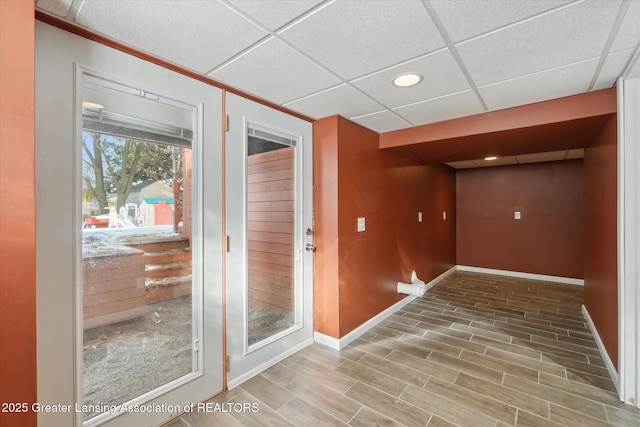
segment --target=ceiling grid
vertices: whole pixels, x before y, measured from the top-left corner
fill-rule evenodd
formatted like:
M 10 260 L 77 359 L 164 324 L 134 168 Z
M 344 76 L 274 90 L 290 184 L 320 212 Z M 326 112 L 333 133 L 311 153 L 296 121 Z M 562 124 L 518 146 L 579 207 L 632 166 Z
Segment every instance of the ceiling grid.
M 640 0 L 324 0 L 110 0 L 36 0 L 36 9 L 85 28 L 314 119 L 338 114 L 379 133 L 439 122 L 613 87 L 619 76 L 640 77 Z M 415 87 L 401 88 L 392 85 L 393 77 L 409 72 L 421 73 L 423 80 Z

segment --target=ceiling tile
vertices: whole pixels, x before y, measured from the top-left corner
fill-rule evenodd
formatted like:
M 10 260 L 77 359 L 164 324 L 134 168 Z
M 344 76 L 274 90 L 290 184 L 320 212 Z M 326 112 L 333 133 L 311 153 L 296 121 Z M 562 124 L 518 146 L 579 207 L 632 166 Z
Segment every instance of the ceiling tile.
M 491 111 L 553 99 L 586 92 L 588 88 L 599 60 L 599 57 L 591 60 L 570 65 L 495 84 L 490 85 L 479 88 L 480 93 Z
M 272 0 L 268 1 L 260 0 L 228 0 L 226 1 L 241 10 L 272 31 L 278 29 L 317 5 L 323 0 Z
M 640 2 L 636 0 L 637 1 L 631 1 L 617 35 L 612 45 L 611 50 L 613 52 L 635 47 L 640 44 Z
M 524 164 L 527 163 L 532 163 L 543 162 L 564 160 L 567 154 L 567 151 L 557 151 L 553 152 L 539 153 L 520 155 L 516 156 L 518 163 Z
M 610 88 L 615 84 L 617 79 L 623 72 L 635 49 L 627 49 L 619 52 L 609 54 L 606 59 L 595 84 L 593 90 L 597 90 L 601 89 Z
M 443 47 L 444 43 L 435 26 L 421 3 L 417 1 L 397 0 L 380 0 L 367 2 L 353 1 L 341 1 L 333 3 L 281 33 L 282 37 L 347 80 L 362 76 L 419 56 Z
M 483 159 L 478 159 L 446 163 L 447 165 L 456 169 L 465 169 L 481 167 L 486 167 L 534 163 L 575 159 L 579 159 L 584 157 L 584 149 L 575 149 L 573 150 L 566 150 L 550 152 L 527 154 L 515 156 L 498 157 L 498 159 L 491 161 L 487 161 Z
M 455 169 L 465 169 L 474 168 L 478 167 L 474 162 L 469 160 L 469 161 L 450 162 L 445 164 Z
M 513 23 L 554 8 L 570 3 L 571 0 L 521 0 L 517 1 L 509 0 L 489 0 L 479 1 L 457 0 L 431 0 L 433 6 L 454 43 Z
M 637 57 L 636 57 L 634 62 L 630 65 L 630 67 L 627 73 L 627 78 L 640 78 L 640 56 L 639 56 Z
M 387 110 L 380 112 L 357 117 L 350 118 L 350 120 L 362 126 L 379 133 L 382 133 L 405 128 L 411 127 L 411 124 L 398 117 L 398 116 Z
M 554 12 L 457 45 L 457 48 L 475 83 L 481 86 L 581 61 L 600 56 L 608 38 L 621 1 L 604 1 L 592 0 L 572 5 Z
M 513 156 L 506 156 L 504 157 L 499 157 L 495 160 L 488 161 L 483 159 L 478 159 L 473 162 L 479 167 L 490 167 L 499 166 L 512 165 L 517 164 L 517 159 Z
M 631 79 L 636 78 L 640 78 L 640 57 L 636 57 L 635 61 L 631 65 L 627 73 L 627 78 Z
M 470 89 L 468 82 L 448 49 L 446 49 L 365 77 L 354 81 L 351 83 L 387 107 L 392 108 Z M 423 75 L 424 79 L 418 85 L 411 87 L 396 87 L 391 83 L 394 77 L 407 72 L 417 72 Z
M 43 10 L 54 14 L 62 17 L 66 17 L 72 5 L 73 0 L 37 0 L 36 7 Z
M 282 104 L 326 89 L 341 83 L 339 79 L 280 41 L 275 39 L 271 39 L 211 74 L 212 78 L 275 103 Z
M 94 0 L 85 0 L 76 21 L 81 25 L 91 28 L 114 39 L 122 41 L 135 47 L 202 73 L 208 71 L 264 37 L 267 33 L 219 2 L 190 0 L 172 1 L 139 0 L 117 2 Z
M 346 84 L 341 85 L 319 93 L 285 104 L 286 107 L 311 117 L 317 119 L 333 115 L 340 115 L 344 117 L 348 117 L 359 116 L 378 111 L 383 107 L 374 101 L 354 88 Z
M 394 109 L 395 112 L 415 125 L 419 125 L 437 122 L 470 115 L 482 113 L 483 109 L 477 97 L 473 91 L 470 90 L 463 92 L 418 103 Z

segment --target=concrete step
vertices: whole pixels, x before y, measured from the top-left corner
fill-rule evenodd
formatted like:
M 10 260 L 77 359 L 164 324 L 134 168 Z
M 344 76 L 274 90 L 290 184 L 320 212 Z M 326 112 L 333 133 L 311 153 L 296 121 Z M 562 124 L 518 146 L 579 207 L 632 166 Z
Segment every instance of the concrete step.
M 146 265 L 157 265 L 178 262 L 187 261 L 191 261 L 192 254 L 190 248 L 179 248 L 177 249 L 172 249 L 164 251 L 154 252 L 148 252 L 144 255 Z
M 145 265 L 145 278 L 156 279 L 176 277 L 183 277 L 192 274 L 192 267 L 190 259 L 189 261 L 183 261 L 161 264 Z
M 145 279 L 146 289 L 146 303 L 151 304 L 172 299 L 175 298 L 190 295 L 192 291 L 192 275 L 176 277 L 169 277 L 158 279 Z

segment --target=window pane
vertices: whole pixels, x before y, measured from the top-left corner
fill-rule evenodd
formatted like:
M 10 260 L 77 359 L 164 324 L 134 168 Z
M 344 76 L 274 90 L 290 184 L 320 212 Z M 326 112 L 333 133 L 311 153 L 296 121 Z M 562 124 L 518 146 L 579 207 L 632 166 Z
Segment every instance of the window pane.
M 296 299 L 294 258 L 295 202 L 295 141 L 257 129 L 250 127 L 248 139 L 247 179 L 248 185 L 247 203 L 248 217 L 248 343 L 249 347 L 295 326 L 296 322 Z
M 86 75 L 83 90 L 82 181 L 82 199 L 83 383 L 83 411 L 85 420 L 104 412 L 106 407 L 125 403 L 198 370 L 194 337 L 198 329 L 194 323 L 194 288 L 192 274 L 192 204 L 191 141 L 195 116 L 193 107 L 112 82 Z

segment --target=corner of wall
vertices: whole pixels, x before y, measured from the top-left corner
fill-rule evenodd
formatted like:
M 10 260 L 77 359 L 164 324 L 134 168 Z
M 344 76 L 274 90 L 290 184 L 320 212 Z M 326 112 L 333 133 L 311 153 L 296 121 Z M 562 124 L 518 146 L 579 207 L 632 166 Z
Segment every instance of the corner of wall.
M 339 289 L 337 285 L 339 279 L 338 272 L 338 209 L 337 205 L 338 189 L 337 173 L 338 169 L 338 120 L 337 115 L 316 121 L 313 125 L 314 201 L 314 236 L 316 251 L 314 258 L 314 327 L 316 332 L 335 338 L 339 338 Z
M 617 257 L 618 251 L 617 234 L 618 209 L 617 202 L 618 185 L 617 166 L 617 118 L 614 114 L 595 138 L 591 146 L 585 149 L 584 166 L 585 210 L 584 237 L 584 304 L 590 315 L 610 358 L 617 369 L 618 355 L 618 286 Z
M 408 280 L 412 270 L 416 270 L 420 278 L 429 281 L 455 265 L 455 172 L 447 167 L 422 165 L 379 148 L 379 134 L 338 116 L 334 116 L 314 122 L 314 194 L 316 229 L 315 292 L 315 331 L 332 339 L 341 339 L 402 299 L 396 289 L 397 281 Z M 357 232 L 357 218 L 365 218 L 365 231 Z M 450 214 L 443 220 L 443 210 Z M 423 220 L 417 219 L 421 211 Z
M 35 47 L 34 36 L 34 1 L 0 1 L 0 116 L 0 228 L 1 232 L 0 247 L 0 364 L 0 403 L 24 402 L 30 405 L 37 400 L 37 391 L 35 273 L 35 192 L 34 66 Z M 29 410 L 25 412 L 1 413 L 3 425 L 36 426 L 37 414 Z

